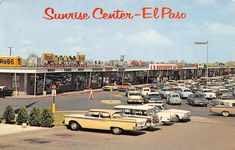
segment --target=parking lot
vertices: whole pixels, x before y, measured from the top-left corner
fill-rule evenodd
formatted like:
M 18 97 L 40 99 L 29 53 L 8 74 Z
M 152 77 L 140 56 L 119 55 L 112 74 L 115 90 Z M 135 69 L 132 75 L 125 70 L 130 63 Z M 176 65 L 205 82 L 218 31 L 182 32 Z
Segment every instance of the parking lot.
M 235 117 L 223 117 L 219 115 L 214 115 L 210 113 L 211 104 L 206 107 L 192 106 L 187 104 L 186 100 L 184 99 L 181 105 L 173 105 L 170 107 L 192 111 L 192 119 L 188 122 L 182 122 L 167 126 L 161 126 L 155 130 L 146 130 L 135 132 L 128 132 L 121 135 L 113 135 L 108 131 L 87 130 L 77 131 L 71 131 L 64 127 L 56 127 L 44 130 L 30 131 L 22 133 L 12 134 L 5 136 L 1 136 L 0 149 L 30 149 L 34 148 L 53 149 L 128 149 L 156 149 L 158 148 L 164 150 L 164 149 L 197 150 L 206 150 L 210 149 L 219 150 L 234 150 Z M 78 94 L 74 93 L 66 96 L 60 95 L 56 97 L 57 111 L 62 111 L 85 110 L 92 108 L 113 108 L 115 105 L 105 104 L 100 101 L 103 100 L 115 99 L 120 100 L 122 104 L 126 104 L 127 98 L 120 92 L 101 91 L 99 92 L 94 92 L 94 99 L 88 99 L 89 93 Z M 3 112 L 5 107 L 8 105 L 12 105 L 16 109 L 24 106 L 29 110 L 36 106 L 39 107 L 46 107 L 50 105 L 52 101 L 52 97 L 45 97 L 43 98 L 29 98 L 25 99 L 11 98 L 0 99 L 0 112 Z
M 106 91 L 102 91 L 98 92 L 94 92 L 94 99 L 88 99 L 89 93 L 78 94 L 74 94 L 63 96 L 57 96 L 56 98 L 57 110 L 60 111 L 64 111 L 83 110 L 87 110 L 93 108 L 113 108 L 114 106 L 115 105 L 105 104 L 100 101 L 103 100 L 111 100 L 109 99 L 117 100 L 121 100 L 122 104 L 126 104 L 127 99 L 124 95 L 124 93 L 115 91 L 114 92 Z M 5 108 L 7 105 L 11 105 L 16 109 L 20 108 L 25 106 L 28 110 L 30 110 L 34 107 L 47 107 L 51 105 L 52 101 L 52 97 L 47 97 L 43 98 L 29 98 L 25 99 L 11 98 L 0 99 L 0 112 L 3 112 Z M 184 98 L 182 104 L 183 105 L 172 105 L 173 108 L 177 108 L 191 111 L 192 112 L 192 116 L 198 116 L 214 118 L 219 118 L 219 119 L 223 118 L 223 117 L 219 115 L 215 115 L 210 113 L 211 101 L 209 101 L 210 104 L 206 107 L 194 106 L 188 105 L 186 100 Z M 235 121 L 235 117 L 228 117 L 227 120 L 231 120 Z
M 112 149 L 129 149 L 138 150 L 145 149 L 154 150 L 159 149 L 163 150 L 167 149 L 188 150 L 188 149 L 195 150 L 207 150 L 211 149 L 216 150 L 234 150 L 235 145 L 234 141 L 234 137 L 235 129 L 234 121 L 221 118 L 221 119 L 201 117 L 192 117 L 191 122 L 181 123 L 177 123 L 173 125 L 169 126 L 161 126 L 160 128 L 153 131 L 146 130 L 138 132 L 130 133 L 125 133 L 122 135 L 112 135 L 110 132 L 93 130 L 71 131 L 63 127 L 59 127 L 51 129 L 43 130 L 39 131 L 29 132 L 5 136 L 1 136 L 0 149 L 7 149 L 11 150 L 18 149 L 49 149 L 100 149 L 104 150 L 105 149 L 109 150 Z

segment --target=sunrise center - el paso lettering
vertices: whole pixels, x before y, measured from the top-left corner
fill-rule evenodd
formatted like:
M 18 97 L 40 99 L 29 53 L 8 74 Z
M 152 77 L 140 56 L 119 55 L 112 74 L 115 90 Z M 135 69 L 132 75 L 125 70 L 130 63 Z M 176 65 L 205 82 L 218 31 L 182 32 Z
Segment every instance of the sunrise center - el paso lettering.
M 86 20 L 90 19 L 103 20 L 131 20 L 135 18 L 150 19 L 173 19 L 178 20 L 187 18 L 187 14 L 183 12 L 175 11 L 172 9 L 168 7 L 160 7 L 162 8 L 154 7 L 156 8 L 150 7 L 144 7 L 138 12 L 131 12 L 118 9 L 108 12 L 108 11 L 98 7 L 98 8 L 93 9 L 91 13 L 85 12 L 57 12 L 54 8 L 48 7 L 44 9 L 44 14 L 43 18 L 47 20 Z

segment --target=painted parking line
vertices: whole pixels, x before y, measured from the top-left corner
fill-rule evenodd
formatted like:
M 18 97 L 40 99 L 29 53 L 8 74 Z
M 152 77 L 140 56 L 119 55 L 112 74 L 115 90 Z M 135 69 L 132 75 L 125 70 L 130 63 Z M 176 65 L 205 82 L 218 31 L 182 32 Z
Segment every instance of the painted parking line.
M 122 100 L 101 100 L 101 103 L 106 104 L 114 105 L 123 103 L 120 101 Z
M 114 94 L 113 97 L 124 97 L 124 95 L 122 94 Z

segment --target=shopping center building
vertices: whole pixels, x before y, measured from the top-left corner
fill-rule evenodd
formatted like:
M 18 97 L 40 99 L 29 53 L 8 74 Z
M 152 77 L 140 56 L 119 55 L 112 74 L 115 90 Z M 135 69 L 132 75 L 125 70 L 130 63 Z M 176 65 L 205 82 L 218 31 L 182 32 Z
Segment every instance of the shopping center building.
M 171 79 L 175 80 L 186 79 L 194 79 L 205 76 L 206 68 L 198 65 L 192 65 L 188 66 L 176 64 L 150 64 L 138 66 L 123 66 L 113 65 L 109 66 L 101 65 L 60 65 L 52 64 L 41 66 L 24 66 L 19 58 L 15 57 L 13 60 L 9 60 L 9 56 L 6 60 L 0 59 L 0 86 L 6 86 L 13 89 L 15 95 L 38 95 L 47 94 L 51 93 L 51 85 L 54 84 L 57 86 L 57 92 L 79 91 L 87 88 L 91 88 L 95 89 L 100 88 L 107 83 L 112 83 L 116 82 L 118 84 L 126 83 L 128 82 L 134 84 L 143 84 L 150 83 L 155 80 Z M 235 66 L 220 66 L 216 67 L 209 67 L 208 72 L 208 76 L 219 76 L 231 74 L 235 74 Z M 15 64 L 13 63 L 18 62 Z

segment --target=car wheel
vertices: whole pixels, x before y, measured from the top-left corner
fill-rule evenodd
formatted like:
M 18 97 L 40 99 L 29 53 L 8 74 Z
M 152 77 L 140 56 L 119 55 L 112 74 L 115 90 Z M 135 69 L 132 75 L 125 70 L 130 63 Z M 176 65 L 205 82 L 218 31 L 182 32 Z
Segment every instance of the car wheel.
M 117 127 L 112 127 L 111 130 L 112 133 L 116 135 L 120 135 L 122 133 L 122 129 L 121 129 Z
M 74 131 L 79 130 L 80 129 L 80 125 L 76 122 L 75 121 L 71 121 L 69 124 L 69 128 Z
M 174 122 L 179 122 L 180 121 L 179 116 L 176 116 L 175 120 L 174 118 Z
M 229 112 L 227 111 L 223 111 L 221 114 L 225 117 L 229 116 Z
M 205 104 L 204 107 L 207 107 L 207 104 Z

